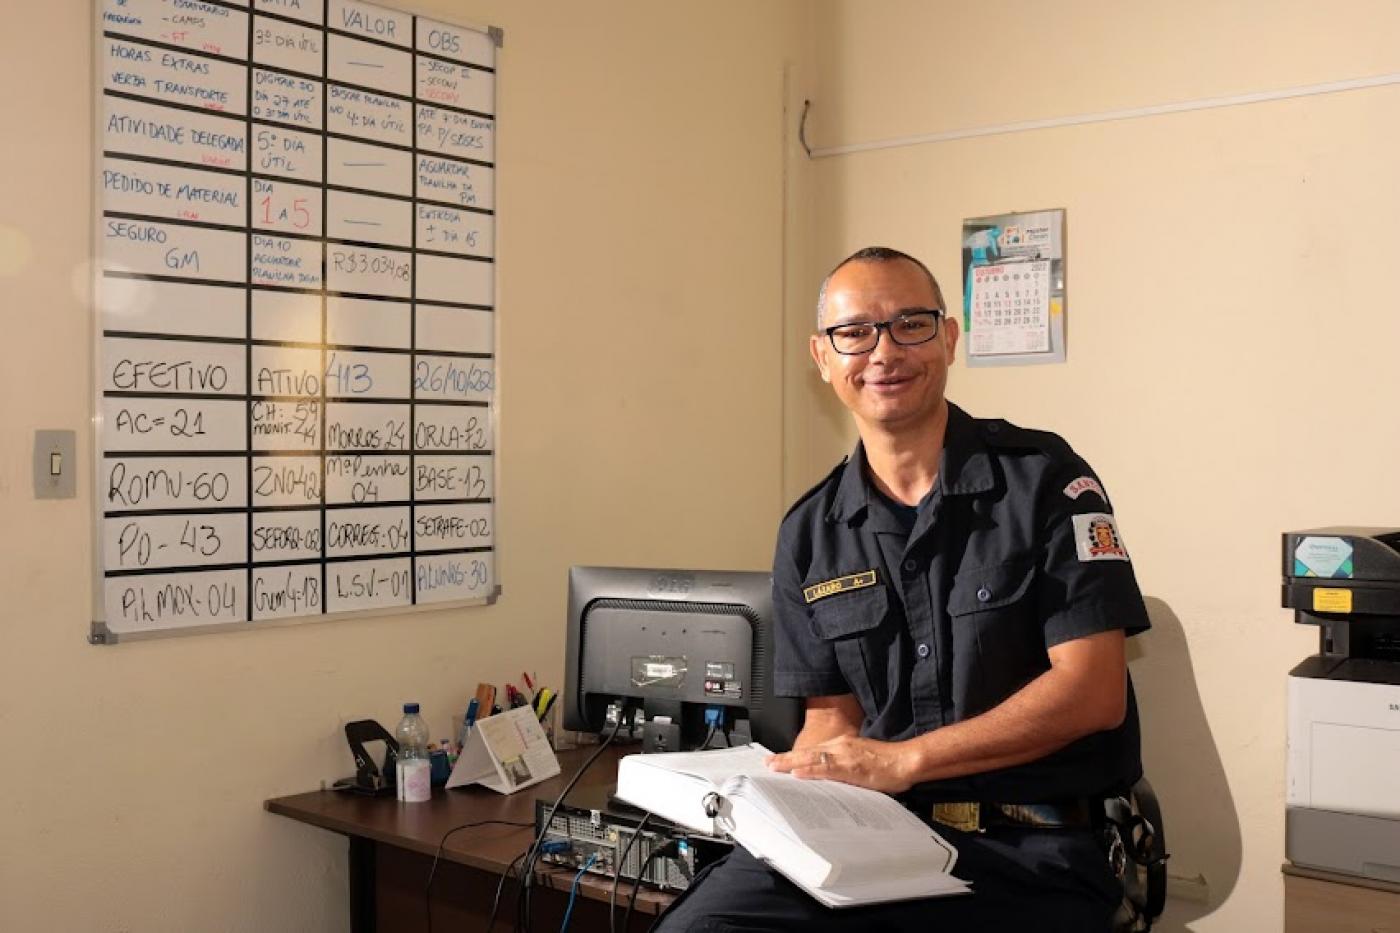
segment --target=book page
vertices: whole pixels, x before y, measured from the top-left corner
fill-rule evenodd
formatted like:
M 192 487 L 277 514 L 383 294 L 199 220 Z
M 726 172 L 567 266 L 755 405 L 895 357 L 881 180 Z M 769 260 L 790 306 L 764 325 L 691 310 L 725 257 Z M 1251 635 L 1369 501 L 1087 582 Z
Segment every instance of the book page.
M 956 850 L 898 802 L 882 793 L 834 781 L 799 779 L 786 774 L 769 773 L 758 775 L 740 775 L 724 786 L 725 796 L 744 799 L 772 822 L 773 828 L 797 844 L 810 848 L 831 867 L 819 884 L 848 883 L 900 874 L 930 874 L 950 871 L 956 859 Z M 735 827 L 729 830 L 741 844 L 750 827 Z
M 711 784 L 716 788 L 735 775 L 767 774 L 766 760 L 772 753 L 762 745 L 752 744 L 736 747 L 695 752 L 651 754 L 638 756 L 637 766 L 645 765 L 692 776 Z
M 715 820 L 706 812 L 705 797 L 716 790 L 720 781 L 731 773 L 727 768 L 717 769 L 704 760 L 715 752 L 698 753 L 660 753 L 627 755 L 619 763 L 615 796 L 622 801 L 671 821 L 709 835 L 716 835 Z M 681 759 L 679 768 L 671 764 L 674 759 Z

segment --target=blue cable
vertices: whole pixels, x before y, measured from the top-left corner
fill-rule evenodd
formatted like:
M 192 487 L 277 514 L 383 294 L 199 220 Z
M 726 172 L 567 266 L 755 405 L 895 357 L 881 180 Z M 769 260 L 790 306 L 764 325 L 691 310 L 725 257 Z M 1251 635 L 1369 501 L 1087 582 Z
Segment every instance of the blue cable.
M 569 897 L 559 933 L 566 933 L 575 901 L 580 880 L 597 859 L 596 851 L 588 859 L 577 873 L 571 885 Z

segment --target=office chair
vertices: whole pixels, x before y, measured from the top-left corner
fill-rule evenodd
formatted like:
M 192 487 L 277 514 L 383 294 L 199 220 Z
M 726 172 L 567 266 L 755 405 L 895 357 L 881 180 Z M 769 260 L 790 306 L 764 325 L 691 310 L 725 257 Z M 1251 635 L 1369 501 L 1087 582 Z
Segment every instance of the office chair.
M 1166 894 L 1166 861 L 1168 857 L 1159 802 L 1148 779 L 1144 775 L 1125 796 L 1107 798 L 1104 805 L 1106 821 L 1104 827 L 1111 864 L 1123 883 L 1124 897 L 1114 918 L 1113 933 L 1146 933 L 1163 911 Z

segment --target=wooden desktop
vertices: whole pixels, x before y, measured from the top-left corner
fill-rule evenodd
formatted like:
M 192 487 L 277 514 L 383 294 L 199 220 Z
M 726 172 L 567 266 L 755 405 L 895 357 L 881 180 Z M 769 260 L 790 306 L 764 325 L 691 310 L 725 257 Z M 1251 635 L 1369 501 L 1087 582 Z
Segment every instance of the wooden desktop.
M 464 824 L 490 820 L 525 823 L 529 826 L 485 825 L 460 830 L 446 839 L 430 891 L 433 930 L 485 931 L 500 878 L 531 843 L 536 798 L 554 799 L 595 747 L 559 752 L 561 775 L 508 796 L 479 787 L 448 790 L 435 788 L 430 802 L 414 804 L 327 790 L 266 800 L 267 811 L 348 836 L 351 933 L 416 933 L 429 929 L 428 875 L 445 832 Z M 576 870 L 540 865 L 531 899 L 532 927 L 537 930 L 559 930 Z M 569 927 L 575 931 L 607 931 L 611 881 L 587 874 L 581 880 Z M 643 886 L 636 903 L 629 933 L 643 931 L 675 896 Z M 581 779 L 578 788 L 613 783 L 622 750 L 609 748 Z M 495 930 L 504 932 L 514 928 L 517 886 L 513 875 L 505 884 Z M 618 890 L 618 927 L 620 931 L 631 884 L 625 881 Z

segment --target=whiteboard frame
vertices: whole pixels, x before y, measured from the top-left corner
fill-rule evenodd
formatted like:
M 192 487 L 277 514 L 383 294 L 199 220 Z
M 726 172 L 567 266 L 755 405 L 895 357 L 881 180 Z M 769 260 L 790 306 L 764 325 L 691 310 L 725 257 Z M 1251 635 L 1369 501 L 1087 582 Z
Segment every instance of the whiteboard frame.
M 248 632 L 278 628 L 494 605 L 501 597 L 499 508 L 500 486 L 501 420 L 499 416 L 501 383 L 499 310 L 502 306 L 499 266 L 501 173 L 499 160 L 501 125 L 499 110 L 501 71 L 500 62 L 505 33 L 501 27 L 432 16 L 401 7 L 396 1 L 374 0 L 368 2 L 414 17 L 414 50 L 419 16 L 486 35 L 494 44 L 492 120 L 494 126 L 492 215 L 493 231 L 492 360 L 496 383 L 488 409 L 492 425 L 492 527 L 493 588 L 486 596 L 470 599 L 314 614 L 119 633 L 108 628 L 105 616 L 104 516 L 102 507 L 103 427 L 103 391 L 98 366 L 103 357 L 104 323 L 101 301 L 103 284 L 102 241 L 103 212 L 101 174 L 103 167 L 104 111 L 102 11 L 106 0 L 91 0 L 90 56 L 91 118 L 93 136 L 89 149 L 93 159 L 89 173 L 91 257 L 87 284 L 91 326 L 86 372 L 91 380 L 91 538 L 91 594 L 92 619 L 86 640 L 90 645 L 107 646 L 132 642 L 235 631 Z M 257 12 L 256 0 L 249 0 L 247 10 L 250 17 Z M 323 34 L 329 37 L 329 26 L 323 23 Z M 323 224 L 321 243 L 326 236 Z

